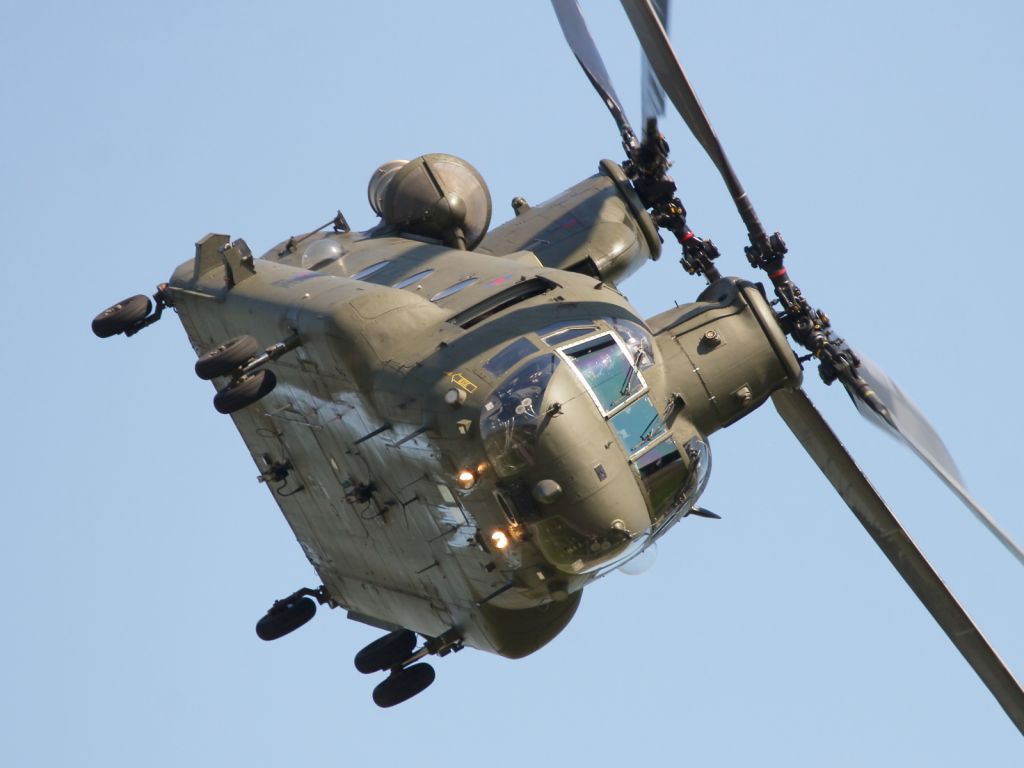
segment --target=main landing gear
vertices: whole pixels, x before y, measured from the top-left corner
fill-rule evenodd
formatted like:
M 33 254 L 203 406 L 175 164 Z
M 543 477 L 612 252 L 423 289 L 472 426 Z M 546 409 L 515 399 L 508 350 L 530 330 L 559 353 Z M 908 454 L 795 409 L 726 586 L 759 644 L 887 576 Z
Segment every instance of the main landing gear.
M 374 688 L 373 700 L 379 707 L 388 708 L 406 701 L 429 687 L 435 678 L 434 668 L 419 660 L 429 655 L 443 656 L 462 649 L 463 643 L 457 632 L 451 630 L 438 638 L 427 638 L 423 647 L 416 651 L 417 637 L 411 630 L 401 629 L 393 631 L 363 648 L 355 657 L 355 666 L 360 673 L 368 674 L 388 670 L 389 676 Z
M 233 413 L 257 402 L 274 389 L 277 382 L 273 372 L 262 367 L 300 345 L 298 336 L 294 334 L 286 339 L 262 350 L 257 340 L 253 336 L 243 335 L 229 339 L 201 356 L 195 365 L 196 375 L 205 380 L 222 376 L 232 376 L 230 383 L 218 391 L 214 399 L 214 405 L 217 411 L 224 414 Z
M 366 646 L 356 656 L 354 661 L 357 670 L 365 675 L 387 670 L 388 676 L 374 688 L 372 696 L 374 703 L 383 708 L 395 706 L 420 693 L 432 684 L 435 678 L 434 667 L 420 660 L 429 655 L 445 656 L 463 649 L 462 637 L 453 629 L 436 638 L 426 638 L 422 647 L 416 651 L 417 634 L 405 628 L 391 632 Z M 274 640 L 292 632 L 310 621 L 316 613 L 318 603 L 336 607 L 322 586 L 315 590 L 304 588 L 283 599 L 277 601 L 256 624 L 256 632 L 259 638 L 266 641 Z

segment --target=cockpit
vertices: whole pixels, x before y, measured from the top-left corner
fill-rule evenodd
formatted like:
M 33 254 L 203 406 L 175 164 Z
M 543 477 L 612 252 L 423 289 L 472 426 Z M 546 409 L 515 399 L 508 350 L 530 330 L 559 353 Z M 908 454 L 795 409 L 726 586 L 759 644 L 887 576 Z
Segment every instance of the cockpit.
M 710 464 L 707 446 L 693 430 L 672 427 L 657 406 L 644 372 L 654 364 L 654 348 L 650 335 L 640 324 L 624 319 L 607 319 L 593 323 L 566 323 L 540 332 L 547 351 L 525 337 L 511 344 L 494 358 L 505 363 L 513 354 L 532 355 L 509 373 L 482 407 L 480 426 L 486 452 L 496 474 L 508 485 L 533 488 L 539 481 L 555 481 L 562 492 L 558 500 L 537 498 L 532 526 L 545 557 L 560 569 L 570 573 L 593 573 L 617 566 L 640 552 L 691 508 L 706 483 Z

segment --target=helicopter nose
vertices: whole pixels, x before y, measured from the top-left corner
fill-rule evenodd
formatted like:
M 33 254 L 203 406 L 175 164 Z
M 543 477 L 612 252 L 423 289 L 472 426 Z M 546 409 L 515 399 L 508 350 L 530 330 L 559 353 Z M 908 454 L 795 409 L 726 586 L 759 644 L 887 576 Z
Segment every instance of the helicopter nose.
M 647 502 L 641 493 L 622 449 L 611 433 L 607 423 L 597 412 L 588 396 L 582 394 L 561 403 L 558 415 L 552 418 L 538 436 L 536 459 L 531 472 L 531 494 L 539 514 L 532 526 L 535 540 L 547 560 L 560 570 L 570 573 L 586 572 L 613 559 L 650 528 L 652 523 Z
M 526 363 L 498 387 L 483 408 L 481 431 L 490 461 L 498 475 L 507 479 L 510 488 L 526 491 L 515 504 L 543 557 L 556 568 L 570 574 L 585 573 L 615 558 L 649 529 L 652 523 L 647 501 L 640 489 L 622 443 L 576 375 L 553 354 Z

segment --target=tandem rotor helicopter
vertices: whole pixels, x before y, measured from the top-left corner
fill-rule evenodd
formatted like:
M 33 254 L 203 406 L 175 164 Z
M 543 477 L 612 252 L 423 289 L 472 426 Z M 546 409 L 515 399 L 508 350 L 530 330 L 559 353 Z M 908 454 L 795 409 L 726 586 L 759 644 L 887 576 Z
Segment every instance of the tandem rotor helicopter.
M 272 641 L 301 627 L 325 604 L 387 633 L 354 656 L 359 672 L 385 675 L 373 691 L 374 703 L 389 708 L 423 691 L 435 678 L 427 659 L 471 647 L 513 658 L 525 657 L 550 641 L 571 621 L 586 586 L 645 552 L 685 516 L 713 516 L 697 504 L 710 476 L 709 435 L 739 420 L 768 401 L 1023 734 L 1024 691 L 880 498 L 800 386 L 804 367 L 813 364 L 826 384 L 841 383 L 859 411 L 905 441 L 1021 562 L 1024 554 L 968 495 L 948 451 L 923 416 L 886 375 L 837 336 L 824 312 L 814 308 L 787 273 L 785 241 L 762 226 L 677 59 L 663 27 L 666 3 L 621 0 L 649 63 L 642 136 L 631 128 L 575 0 L 551 0 L 568 44 L 617 123 L 626 160 L 600 162 L 598 172 L 540 205 L 514 199 L 515 218 L 490 230 L 491 202 L 485 182 L 471 165 L 452 155 L 432 154 L 380 166 L 369 182 L 368 199 L 381 224 L 353 233 L 341 213 L 316 232 L 288 238 L 256 259 L 244 240 L 212 233 L 153 295 L 127 298 L 96 316 L 91 327 L 99 337 L 132 336 L 173 308 L 197 353 L 196 374 L 216 386 L 215 409 L 230 415 L 322 585 L 278 599 L 255 627 L 260 638 Z M 656 127 L 666 96 L 722 174 L 749 237 L 746 260 L 766 273 L 770 287 L 720 274 L 715 245 L 692 231 L 669 171 L 668 145 Z M 662 252 L 662 231 L 680 244 L 684 270 L 708 282 L 694 301 L 642 318 L 615 286 Z

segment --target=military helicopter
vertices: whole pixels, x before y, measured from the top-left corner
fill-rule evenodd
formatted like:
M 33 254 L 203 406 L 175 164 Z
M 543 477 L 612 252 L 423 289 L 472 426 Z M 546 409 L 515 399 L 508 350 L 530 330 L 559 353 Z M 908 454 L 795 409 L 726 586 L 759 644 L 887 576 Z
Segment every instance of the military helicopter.
M 232 417 L 323 585 L 279 600 L 256 626 L 261 638 L 274 640 L 308 622 L 320 602 L 389 632 L 355 656 L 360 671 L 389 673 L 373 694 L 380 706 L 396 705 L 423 690 L 434 678 L 424 659 L 470 646 L 512 657 L 526 656 L 554 637 L 572 618 L 584 586 L 644 552 L 683 517 L 709 515 L 696 504 L 709 472 L 708 436 L 771 399 L 780 414 L 1017 724 L 1024 722 L 1021 689 L 938 579 L 799 388 L 803 364 L 816 361 L 825 381 L 843 383 L 859 407 L 905 439 L 965 498 L 951 460 L 913 406 L 883 375 L 836 337 L 823 313 L 810 307 L 785 270 L 783 238 L 767 235 L 722 151 L 648 3 L 624 2 L 658 79 L 724 177 L 750 236 L 747 260 L 767 272 L 778 304 L 773 308 L 760 286 L 718 274 L 714 244 L 693 234 L 668 173 L 668 147 L 649 120 L 642 140 L 632 131 L 574 3 L 554 3 L 571 47 L 616 120 L 627 156 L 540 206 L 516 200 L 516 218 L 488 233 L 491 205 L 484 182 L 468 163 L 443 154 L 383 165 L 370 181 L 369 199 L 382 225 L 354 234 L 340 214 L 316 233 L 287 239 L 256 260 L 244 241 L 208 235 L 153 298 L 132 297 L 99 314 L 92 326 L 98 335 L 135 334 L 171 307 L 178 313 L 199 356 L 195 372 L 218 386 L 214 407 Z M 661 251 L 660 228 L 681 241 L 685 271 L 708 279 L 696 301 L 644 320 L 614 286 Z M 786 336 L 806 350 L 800 359 Z

